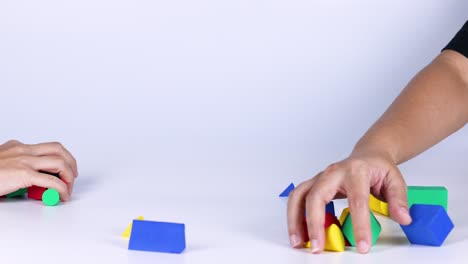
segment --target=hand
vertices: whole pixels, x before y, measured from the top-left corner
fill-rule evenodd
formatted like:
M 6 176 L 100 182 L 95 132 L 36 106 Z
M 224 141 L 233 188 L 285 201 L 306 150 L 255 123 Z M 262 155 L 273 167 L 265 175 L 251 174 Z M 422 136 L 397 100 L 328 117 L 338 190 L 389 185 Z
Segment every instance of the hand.
M 29 145 L 13 140 L 0 145 L 0 196 L 10 193 L 22 188 L 26 188 L 34 185 L 46 188 L 52 188 L 58 191 L 63 202 L 69 200 L 75 179 L 78 175 L 77 164 L 75 158 L 59 143 L 46 143 Z M 60 179 L 54 176 L 47 174 L 48 173 L 58 174 Z
M 388 202 L 390 215 L 397 222 L 404 225 L 410 224 L 411 220 L 408 210 L 406 184 L 399 170 L 392 160 L 383 156 L 367 154 L 362 155 L 352 154 L 351 156 L 337 163 L 333 164 L 309 180 L 302 183 L 290 193 L 289 197 L 287 214 L 289 235 L 292 247 L 301 248 L 306 240 L 302 235 L 305 228 L 307 228 L 311 243 L 311 249 L 314 254 L 323 251 L 325 239 L 324 229 L 325 209 L 326 204 L 334 199 L 347 197 L 357 245 L 358 252 L 366 253 L 370 250 L 371 238 L 369 207 L 369 194 L 371 193 L 379 199 Z M 307 227 L 303 225 L 304 209 L 307 213 Z

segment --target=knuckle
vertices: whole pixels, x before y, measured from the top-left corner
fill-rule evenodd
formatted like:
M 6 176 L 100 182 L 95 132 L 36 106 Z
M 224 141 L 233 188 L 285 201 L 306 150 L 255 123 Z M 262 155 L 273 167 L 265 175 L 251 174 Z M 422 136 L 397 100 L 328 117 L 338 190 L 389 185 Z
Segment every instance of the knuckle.
M 339 168 L 340 167 L 339 163 L 333 163 L 326 167 L 327 168 L 323 171 L 324 173 L 325 174 L 330 174 L 336 172 Z
M 348 163 L 349 170 L 350 170 L 352 174 L 362 172 L 363 168 L 364 170 L 366 166 L 366 164 L 364 161 L 357 159 L 351 159 Z
M 17 154 L 18 155 L 22 155 L 26 153 L 27 151 L 27 147 L 23 144 L 15 144 L 12 148 L 13 152 Z
M 351 199 L 349 199 L 349 206 L 355 209 L 355 210 L 359 210 L 368 208 L 369 198 L 369 196 L 363 195 L 353 195 Z
M 17 140 L 10 140 L 8 141 L 4 144 L 13 145 L 21 144 L 22 143 Z
M 306 196 L 306 201 L 313 202 L 311 201 L 316 201 L 322 199 L 323 195 L 323 190 L 319 188 L 313 188 L 311 189 L 310 189 Z
M 50 145 L 55 149 L 61 152 L 64 151 L 65 148 L 64 147 L 60 142 L 51 142 Z

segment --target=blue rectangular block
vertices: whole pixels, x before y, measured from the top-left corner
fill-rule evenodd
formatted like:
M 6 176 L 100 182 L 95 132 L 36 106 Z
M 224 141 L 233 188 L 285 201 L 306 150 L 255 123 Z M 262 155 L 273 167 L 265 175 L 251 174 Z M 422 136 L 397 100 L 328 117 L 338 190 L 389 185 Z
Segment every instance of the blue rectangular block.
M 411 224 L 406 226 L 401 225 L 403 230 L 411 244 L 435 246 L 441 246 L 451 231 L 454 227 L 453 223 L 442 205 L 433 205 L 413 204 L 410 209 L 410 214 L 412 218 Z
M 132 230 L 128 247 L 129 250 L 134 250 L 158 252 L 175 253 L 180 253 L 186 248 L 185 235 L 185 225 L 176 223 L 160 222 L 141 220 L 133 220 Z

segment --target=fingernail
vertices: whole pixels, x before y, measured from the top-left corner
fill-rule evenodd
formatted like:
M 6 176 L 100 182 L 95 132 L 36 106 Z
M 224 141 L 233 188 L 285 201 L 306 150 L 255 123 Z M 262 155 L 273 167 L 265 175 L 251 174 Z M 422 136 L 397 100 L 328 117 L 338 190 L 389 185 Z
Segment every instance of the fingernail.
M 410 220 L 412 220 L 410 215 L 409 214 L 408 209 L 404 207 L 401 207 L 400 210 L 402 216 L 405 223 L 408 223 L 412 221 Z
M 369 250 L 369 246 L 367 242 L 363 240 L 361 240 L 357 245 L 358 252 L 361 253 L 367 253 Z
M 290 236 L 290 243 L 293 248 L 294 248 L 298 247 L 301 243 L 299 237 L 296 235 L 294 234 Z
M 320 250 L 319 247 L 318 240 L 314 239 L 315 240 L 311 240 L 311 249 L 312 253 L 316 253 Z

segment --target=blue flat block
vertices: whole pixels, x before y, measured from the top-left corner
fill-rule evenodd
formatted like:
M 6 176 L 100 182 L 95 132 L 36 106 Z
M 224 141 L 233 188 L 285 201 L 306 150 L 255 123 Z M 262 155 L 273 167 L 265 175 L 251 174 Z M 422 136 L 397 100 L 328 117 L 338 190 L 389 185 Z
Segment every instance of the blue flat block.
M 453 223 L 442 205 L 433 205 L 413 204 L 410 209 L 410 214 L 412 218 L 412 223 L 406 226 L 400 225 L 411 244 L 435 246 L 441 246 L 451 231 L 454 227 Z
M 326 206 L 326 213 L 329 212 L 333 214 L 335 216 L 336 216 L 335 214 L 335 210 L 333 201 L 329 202 Z
M 129 250 L 135 250 L 156 252 L 175 253 L 180 253 L 186 248 L 185 235 L 185 225 L 176 223 L 160 222 L 140 220 L 133 220 L 132 230 L 128 247 Z
M 281 197 L 288 197 L 290 192 L 295 189 L 295 187 L 293 183 L 292 183 L 278 196 Z

